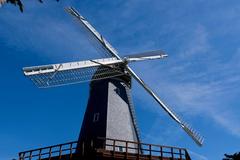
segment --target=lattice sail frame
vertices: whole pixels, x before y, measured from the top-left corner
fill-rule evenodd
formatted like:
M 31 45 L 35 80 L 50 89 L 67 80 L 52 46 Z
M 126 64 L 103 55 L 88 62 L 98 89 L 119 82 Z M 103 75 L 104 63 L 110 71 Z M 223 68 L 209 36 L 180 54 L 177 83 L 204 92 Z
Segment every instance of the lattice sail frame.
M 79 83 L 109 78 L 123 75 L 125 74 L 123 69 L 122 68 L 123 62 L 119 60 L 116 60 L 116 58 L 107 58 L 103 59 L 100 59 L 84 61 L 65 63 L 40 66 L 31 67 L 27 67 L 23 69 L 25 75 L 32 80 L 35 85 L 40 88 L 46 88 L 59 86 Z
M 141 56 L 138 55 L 140 54 L 128 56 L 123 58 L 123 60 L 120 60 L 114 57 L 110 58 L 106 58 L 91 60 L 82 61 L 66 63 L 59 64 L 45 65 L 41 66 L 27 67 L 23 68 L 24 74 L 30 78 L 38 88 L 46 88 L 59 86 L 79 83 L 109 78 L 119 76 L 126 74 L 125 68 L 128 63 L 133 62 L 146 60 L 161 59 L 167 57 L 162 51 L 154 51 L 154 55 L 151 51 L 145 53 Z

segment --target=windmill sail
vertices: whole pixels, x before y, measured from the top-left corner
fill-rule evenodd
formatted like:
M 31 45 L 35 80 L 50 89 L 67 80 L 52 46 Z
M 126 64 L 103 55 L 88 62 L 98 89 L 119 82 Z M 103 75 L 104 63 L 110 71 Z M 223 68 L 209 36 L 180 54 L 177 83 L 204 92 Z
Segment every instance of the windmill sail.
M 70 8 L 66 8 L 66 10 L 70 15 L 74 16 L 87 31 L 87 33 L 89 33 L 93 36 L 89 36 L 91 37 L 100 43 L 102 48 L 107 52 L 105 53 L 112 57 L 116 57 L 117 59 L 121 59 L 120 56 L 119 56 L 117 51 L 112 47 L 110 43 L 109 44 L 102 35 L 95 30 L 93 26 L 89 23 L 88 22 L 85 18 L 78 13 L 77 10 L 72 7 L 68 7 Z
M 111 58 L 106 58 L 91 60 L 73 62 L 67 63 L 47 65 L 40 66 L 28 67 L 23 68 L 24 74 L 30 78 L 38 88 L 45 88 L 58 86 L 79 83 L 89 81 L 98 80 L 118 76 L 125 74 L 123 71 L 127 63 L 149 59 L 155 59 L 164 58 L 166 55 L 154 55 L 152 56 L 145 56 L 129 57 L 125 57 L 123 61 L 113 57 Z
M 65 85 L 78 83 L 95 80 L 103 79 L 117 76 L 125 74 L 124 73 L 120 66 L 122 63 L 122 61 L 115 58 L 103 58 L 105 59 L 101 59 L 82 61 L 74 62 L 58 64 L 47 65 L 23 68 L 24 74 L 32 80 L 37 87 L 41 88 L 45 88 Z M 94 78 L 93 76 L 94 73 Z
M 127 68 L 129 72 L 136 81 L 139 82 L 139 83 L 160 105 L 169 115 L 173 120 L 177 122 L 190 137 L 200 146 L 203 144 L 203 138 L 192 128 L 185 122 L 175 113 L 165 104 L 163 102 L 152 90 L 148 87 L 142 79 L 138 77 L 136 73 L 129 67 Z
M 169 115 L 173 120 L 177 122 L 190 137 L 200 146 L 203 144 L 203 138 L 195 131 L 191 128 L 176 115 L 168 106 L 164 104 L 160 98 L 146 85 L 143 80 L 139 78 L 135 72 L 127 65 L 126 64 L 125 68 L 133 77 L 139 84 L 140 82 L 140 84 L 159 104 Z M 78 19 L 81 24 L 85 26 L 99 42 L 111 55 L 119 60 L 122 60 L 117 51 L 104 39 L 102 35 L 97 32 L 88 22 L 85 18 L 78 13 L 74 8 L 71 7 L 66 9 L 68 13 L 69 13 L 73 16 Z M 154 55 L 156 54 L 154 53 L 153 53 Z

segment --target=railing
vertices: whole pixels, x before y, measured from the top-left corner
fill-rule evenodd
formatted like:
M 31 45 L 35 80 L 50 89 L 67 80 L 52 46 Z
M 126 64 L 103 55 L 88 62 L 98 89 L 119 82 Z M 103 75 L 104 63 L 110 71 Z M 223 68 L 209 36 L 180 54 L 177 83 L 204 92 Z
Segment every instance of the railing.
M 105 141 L 105 145 L 106 151 L 111 151 L 112 156 L 115 157 L 115 154 L 124 153 L 125 153 L 125 157 L 127 160 L 128 156 L 132 156 L 131 157 L 135 156 L 139 159 L 149 157 L 147 158 L 151 159 L 151 157 L 157 158 L 161 160 L 163 157 L 165 158 L 183 160 L 191 160 L 191 159 L 186 149 L 184 148 L 180 148 L 176 147 L 166 146 L 151 144 L 134 142 L 130 141 L 119 140 L 113 139 L 108 139 L 101 139 Z
M 186 149 L 182 148 L 173 147 L 156 145 L 152 144 L 140 143 L 129 141 L 119 140 L 107 138 L 98 138 L 97 140 L 91 141 L 91 145 L 85 143 L 89 148 L 90 145 L 95 153 L 102 153 L 102 156 L 106 156 L 114 158 L 118 156 L 127 159 L 131 157 L 137 159 L 157 159 L 162 160 L 167 158 L 172 160 L 176 159 L 177 160 L 191 160 L 189 155 Z M 84 142 L 81 145 L 82 147 L 80 152 L 80 148 L 77 148 L 78 144 L 78 140 L 73 142 L 65 143 L 47 147 L 31 150 L 19 153 L 19 160 L 38 160 L 49 159 L 47 160 L 54 159 L 66 159 L 71 160 L 75 156 L 84 156 Z M 96 148 L 95 145 L 100 143 L 104 144 L 102 148 Z M 79 154 L 75 154 L 77 150 Z
M 34 160 L 49 159 L 53 157 L 59 157 L 60 160 L 63 155 L 67 155 L 71 158 L 75 152 L 77 148 L 77 141 L 73 141 L 75 142 L 70 142 L 62 144 L 59 144 L 42 148 L 31 150 L 19 153 L 19 160 Z

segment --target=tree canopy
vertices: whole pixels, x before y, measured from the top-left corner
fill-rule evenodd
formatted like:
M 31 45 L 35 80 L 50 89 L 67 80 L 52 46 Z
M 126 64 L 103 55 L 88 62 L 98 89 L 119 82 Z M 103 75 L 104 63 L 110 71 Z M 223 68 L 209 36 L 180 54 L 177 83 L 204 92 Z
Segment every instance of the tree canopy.
M 225 158 L 222 160 L 240 160 L 240 152 L 236 153 L 232 154 L 234 155 L 224 154 Z
M 24 6 L 21 0 L 0 0 L 0 6 L 4 5 L 5 3 L 9 3 L 19 7 L 19 9 L 22 13 L 24 9 Z M 37 0 L 41 3 L 43 3 L 43 0 Z M 55 1 L 60 1 L 58 0 L 57 0 Z

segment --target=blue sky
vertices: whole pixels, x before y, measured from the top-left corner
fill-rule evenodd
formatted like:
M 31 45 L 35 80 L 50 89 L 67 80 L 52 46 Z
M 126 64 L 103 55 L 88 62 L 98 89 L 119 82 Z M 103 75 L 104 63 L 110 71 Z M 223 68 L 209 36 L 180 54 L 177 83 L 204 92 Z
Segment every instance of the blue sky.
M 232 153 L 240 151 L 240 110 L 239 106 L 240 82 L 240 48 L 239 44 L 240 38 L 240 3 L 236 0 L 227 1 L 219 0 L 208 1 L 204 0 L 192 1 L 188 0 L 180 2 L 176 0 L 165 1 L 155 0 L 140 0 L 90 1 L 86 0 L 78 1 L 69 0 L 57 2 L 53 1 L 41 4 L 36 1 L 25 1 L 25 11 L 22 15 L 16 7 L 7 4 L 0 9 L 0 71 L 1 75 L 0 82 L 0 160 L 16 158 L 18 152 L 30 149 L 76 140 L 79 132 L 88 96 L 88 83 L 48 89 L 37 89 L 28 79 L 23 76 L 22 67 L 36 65 L 99 58 L 100 56 L 88 42 L 78 25 L 63 9 L 67 6 L 75 6 L 90 22 L 117 49 L 121 55 L 149 50 L 161 49 L 168 53 L 169 57 L 164 60 L 137 63 L 130 65 L 163 100 L 205 137 L 205 144 L 200 148 L 194 144 L 190 138 L 180 129 L 178 125 L 169 118 L 152 98 L 134 81 L 132 90 L 142 141 L 149 143 L 180 146 L 188 149 L 194 160 L 214 160 L 221 159 L 224 153 Z

